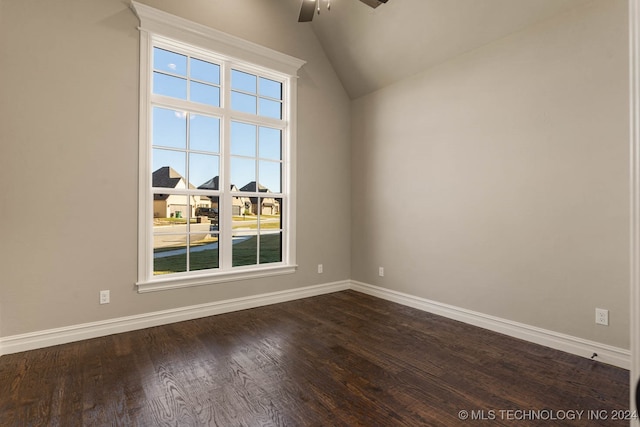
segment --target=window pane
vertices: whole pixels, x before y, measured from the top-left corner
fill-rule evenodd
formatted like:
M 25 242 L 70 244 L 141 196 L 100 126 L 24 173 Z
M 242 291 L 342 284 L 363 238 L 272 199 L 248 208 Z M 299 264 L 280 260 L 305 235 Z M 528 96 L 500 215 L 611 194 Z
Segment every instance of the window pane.
M 256 114 L 257 110 L 256 104 L 257 98 L 254 96 L 244 94 L 236 92 L 231 92 L 231 108 L 237 111 L 253 114 Z
M 158 235 L 154 236 L 154 275 L 169 274 L 187 271 L 186 252 L 186 246 L 187 234 L 182 235 Z
M 153 130 L 152 145 L 159 146 L 181 148 L 186 148 L 186 113 L 179 111 L 157 107 L 153 107 Z
M 261 77 L 259 80 L 259 95 L 277 99 L 282 101 L 282 83 Z
M 252 182 L 255 189 L 255 171 L 256 164 L 255 160 L 242 158 L 232 157 L 231 160 L 231 184 L 236 186 L 241 191 L 252 191 L 246 188 L 248 188 Z
M 272 118 L 280 119 L 282 118 L 281 109 L 281 103 L 278 101 L 274 101 L 262 98 L 259 98 L 259 115 Z
M 257 126 L 238 122 L 231 122 L 231 154 L 236 155 L 240 155 L 254 157 L 256 156 L 256 127 Z
M 189 148 L 193 150 L 215 152 L 219 152 L 220 142 L 220 119 L 212 117 L 194 114 L 190 114 L 190 121 Z
M 257 237 L 255 234 L 251 235 L 243 232 L 234 232 L 233 238 L 232 263 L 232 267 L 251 265 L 257 264 Z
M 153 93 L 166 96 L 182 99 L 186 99 L 187 89 L 187 80 L 182 78 L 170 76 L 158 72 L 154 72 L 153 85 Z
M 202 188 L 206 184 L 212 181 L 219 176 L 219 156 L 193 153 L 189 153 L 189 182 L 192 187 Z
M 182 76 L 186 76 L 187 57 L 179 54 L 155 47 L 153 50 L 153 66 L 155 70 L 164 71 L 172 74 L 176 74 Z
M 254 212 L 254 206 L 252 202 L 252 198 L 246 197 L 233 197 L 232 200 L 233 229 L 245 230 L 248 229 L 257 229 L 257 217 Z
M 189 250 L 190 254 L 189 267 L 189 271 L 207 269 L 219 267 L 219 239 L 218 233 L 219 229 L 218 225 L 219 213 L 219 198 L 211 196 L 201 195 L 194 197 L 196 205 L 195 213 L 195 217 L 190 226 L 190 243 Z
M 189 197 L 182 195 L 178 195 L 172 194 L 167 197 L 164 202 L 166 205 L 170 221 L 170 227 L 172 228 L 172 232 L 180 231 L 181 232 L 187 232 L 187 221 L 190 214 L 190 208 Z
M 199 59 L 191 58 L 190 61 L 190 78 L 214 84 L 220 84 L 220 67 L 219 65 L 200 60 Z
M 152 163 L 152 186 L 168 188 L 185 189 L 186 185 L 185 177 L 186 173 L 186 157 L 184 152 L 159 149 L 153 149 L 152 156 L 153 156 Z
M 211 237 L 207 240 L 194 242 L 190 247 L 190 260 L 189 262 L 190 266 L 189 270 L 193 271 L 217 268 L 219 267 L 219 244 L 217 235 Z
M 263 127 L 259 127 L 259 157 L 269 159 L 278 160 L 282 160 L 281 147 L 281 131 L 277 129 Z
M 194 216 L 197 218 L 197 223 L 208 223 L 210 233 L 217 233 L 219 230 L 219 197 L 215 196 L 202 195 L 198 196 L 195 196 L 196 207 Z
M 261 232 L 260 237 L 260 264 L 273 263 L 282 261 L 282 232 L 265 231 L 267 232 Z
M 169 194 L 164 194 L 157 192 L 153 194 L 154 202 L 154 207 L 153 230 L 155 234 L 161 233 L 166 234 L 185 234 L 188 232 L 187 227 L 187 218 L 189 207 L 187 200 L 187 196 L 183 195 Z M 156 246 L 173 246 L 174 240 L 169 240 L 162 245 L 163 242 L 156 242 Z
M 261 185 L 265 187 L 272 192 L 277 193 L 281 192 L 281 162 L 263 161 L 259 161 L 259 181 Z
M 280 213 L 280 208 L 282 205 L 282 199 L 279 199 L 271 197 L 260 197 L 260 231 L 266 231 L 270 230 L 273 231 L 282 229 L 282 223 Z
M 217 87 L 191 81 L 190 101 L 197 102 L 218 107 L 220 106 L 220 89 Z
M 262 197 L 260 199 L 260 227 L 261 231 L 270 230 L 279 230 L 282 228 L 281 217 L 282 198 Z
M 187 221 L 189 206 L 186 195 L 171 195 L 154 193 L 154 216 L 153 223 L 154 241 L 153 245 L 154 253 L 154 275 L 186 271 L 186 256 L 187 234 L 188 230 Z
M 232 89 L 239 90 L 244 92 L 253 93 L 257 93 L 257 77 L 254 75 L 235 70 L 231 70 L 231 84 Z

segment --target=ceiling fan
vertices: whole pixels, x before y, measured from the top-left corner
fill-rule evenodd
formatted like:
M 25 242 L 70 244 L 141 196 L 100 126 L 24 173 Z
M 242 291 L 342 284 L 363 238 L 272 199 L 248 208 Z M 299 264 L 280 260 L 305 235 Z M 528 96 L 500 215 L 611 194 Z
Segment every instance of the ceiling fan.
M 312 21 L 314 15 L 316 11 L 320 13 L 321 0 L 302 0 L 302 3 L 299 17 L 298 22 L 307 22 Z M 382 4 L 387 3 L 388 0 L 359 0 L 370 7 L 375 8 Z M 330 9 L 330 0 L 326 0 L 327 4 L 327 9 Z

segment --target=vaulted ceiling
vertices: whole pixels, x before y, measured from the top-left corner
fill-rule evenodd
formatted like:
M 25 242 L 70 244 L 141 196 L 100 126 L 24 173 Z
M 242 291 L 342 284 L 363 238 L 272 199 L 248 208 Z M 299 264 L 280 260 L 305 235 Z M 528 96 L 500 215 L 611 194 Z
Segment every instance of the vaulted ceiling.
M 331 0 L 331 10 L 327 11 L 323 4 L 321 15 L 316 15 L 311 23 L 302 23 L 298 25 L 311 25 L 350 97 L 354 99 L 418 73 L 434 65 L 534 24 L 557 14 L 565 12 L 591 0 L 392 0 L 374 9 L 357 0 Z M 294 9 L 298 10 L 303 0 L 290 0 Z

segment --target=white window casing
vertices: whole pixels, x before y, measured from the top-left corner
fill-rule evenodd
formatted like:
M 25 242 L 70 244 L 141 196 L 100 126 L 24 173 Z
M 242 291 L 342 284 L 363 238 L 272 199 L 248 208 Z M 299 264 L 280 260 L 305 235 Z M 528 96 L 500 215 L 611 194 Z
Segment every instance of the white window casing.
M 292 273 L 296 271 L 296 211 L 296 149 L 296 99 L 297 73 L 304 61 L 133 1 L 130 6 L 140 21 L 140 74 L 138 240 L 138 276 L 136 285 L 139 292 L 144 292 L 210 284 Z M 219 176 L 223 185 L 219 189 L 220 204 L 219 223 L 221 250 L 219 268 L 191 271 L 176 274 L 154 275 L 153 246 L 153 206 L 151 146 L 151 110 L 154 105 L 167 105 L 172 108 L 221 117 L 220 162 Z M 229 192 L 230 172 L 229 128 L 231 119 L 262 126 L 268 126 L 282 130 L 281 189 L 283 215 L 281 219 L 282 247 L 282 262 L 235 267 L 231 265 L 232 198 L 243 194 Z M 201 105 L 179 99 L 166 99 L 160 95 L 152 93 L 152 54 L 154 46 L 200 58 L 212 59 L 221 65 L 221 98 L 220 107 Z M 280 120 L 230 110 L 230 74 L 232 68 L 282 83 L 282 116 Z

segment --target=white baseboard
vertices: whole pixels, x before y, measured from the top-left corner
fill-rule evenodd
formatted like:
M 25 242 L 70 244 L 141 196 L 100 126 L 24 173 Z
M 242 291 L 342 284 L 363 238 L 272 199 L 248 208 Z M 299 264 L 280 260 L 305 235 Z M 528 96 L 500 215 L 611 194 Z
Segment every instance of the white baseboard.
M 336 282 L 209 303 L 118 318 L 4 337 L 0 337 L 0 355 L 14 353 L 141 329 L 247 309 L 350 289 L 421 310 L 552 348 L 588 358 L 597 353 L 597 360 L 609 364 L 626 369 L 630 368 L 631 360 L 630 351 L 500 318 L 360 282 L 347 280 Z
M 52 329 L 5 337 L 0 337 L 0 355 L 9 354 L 88 339 L 194 319 L 278 303 L 346 290 L 351 286 L 349 280 L 257 295 L 197 305 L 130 316 Z
M 631 355 L 629 350 L 623 349 L 576 337 L 508 320 L 434 301 L 387 289 L 351 280 L 351 289 L 363 293 L 431 313 L 497 332 L 510 336 L 587 358 L 591 358 L 594 352 L 598 355 L 595 360 L 626 369 L 630 369 L 631 363 Z

